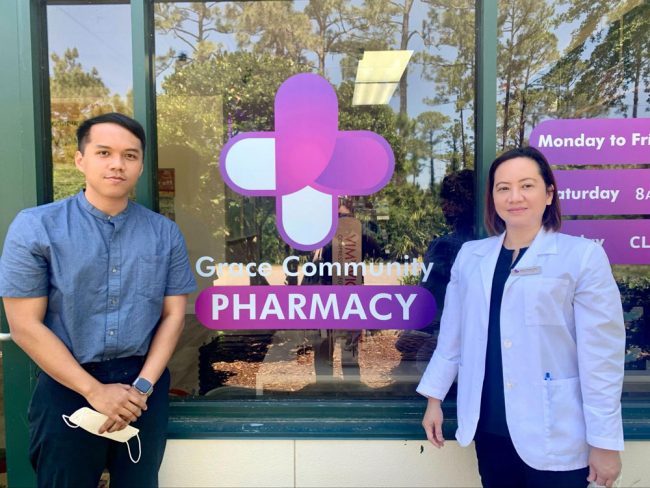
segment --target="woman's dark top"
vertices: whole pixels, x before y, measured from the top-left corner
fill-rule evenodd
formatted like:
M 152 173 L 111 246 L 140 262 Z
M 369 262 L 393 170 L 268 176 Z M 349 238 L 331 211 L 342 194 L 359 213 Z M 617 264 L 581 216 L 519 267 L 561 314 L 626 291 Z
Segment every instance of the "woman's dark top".
M 523 256 L 527 248 L 521 248 L 514 264 L 512 260 L 514 251 L 502 247 L 496 265 L 493 278 L 491 293 L 486 358 L 485 373 L 482 392 L 480 415 L 477 430 L 499 435 L 509 436 L 506 420 L 501 348 L 500 325 L 500 314 L 504 288 L 511 271 Z

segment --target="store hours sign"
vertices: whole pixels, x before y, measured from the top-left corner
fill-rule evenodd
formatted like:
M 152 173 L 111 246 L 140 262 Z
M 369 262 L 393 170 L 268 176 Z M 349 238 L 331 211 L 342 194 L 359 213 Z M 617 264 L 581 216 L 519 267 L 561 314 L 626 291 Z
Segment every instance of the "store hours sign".
M 650 169 L 583 169 L 555 170 L 562 211 L 563 215 L 588 216 L 592 217 L 563 221 L 562 230 L 567 233 L 592 239 L 603 246 L 612 264 L 650 264 L 650 220 L 635 218 L 593 218 L 593 216 L 629 216 L 650 214 Z M 552 165 L 564 166 L 609 165 L 650 165 L 650 119 L 564 119 L 544 121 L 532 130 L 529 143 L 542 151 Z

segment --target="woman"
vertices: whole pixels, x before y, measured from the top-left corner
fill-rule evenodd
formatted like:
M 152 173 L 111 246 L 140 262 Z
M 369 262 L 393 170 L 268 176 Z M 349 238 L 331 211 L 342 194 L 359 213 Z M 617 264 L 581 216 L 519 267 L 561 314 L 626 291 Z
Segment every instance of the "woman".
M 493 162 L 489 174 L 485 220 L 492 237 L 463 245 L 453 266 L 446 295 L 437 347 L 417 389 L 429 401 L 422 423 L 429 440 L 437 447 L 443 446 L 441 402 L 458 375 L 457 413 L 458 419 L 457 441 L 465 447 L 474 439 L 483 487 L 572 487 L 587 486 L 590 481 L 610 487 L 619 474 L 623 438 L 620 401 L 623 377 L 625 334 L 620 296 L 603 248 L 589 240 L 559 233 L 561 218 L 555 180 L 546 158 L 533 147 L 508 151 Z

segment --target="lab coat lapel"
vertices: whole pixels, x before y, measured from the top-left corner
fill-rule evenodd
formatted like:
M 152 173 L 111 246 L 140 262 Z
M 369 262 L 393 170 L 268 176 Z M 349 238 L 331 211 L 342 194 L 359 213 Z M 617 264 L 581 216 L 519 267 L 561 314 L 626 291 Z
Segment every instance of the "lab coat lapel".
M 538 266 L 543 269 L 543 263 L 540 259 L 541 256 L 549 254 L 557 254 L 557 233 L 547 231 L 542 227 L 528 249 L 517 264 L 516 269 L 523 269 Z M 510 275 L 507 280 L 504 289 L 504 296 L 511 284 L 525 276 L 520 275 Z
M 489 307 L 491 296 L 491 288 L 496 265 L 505 236 L 505 232 L 499 236 L 498 240 L 491 240 L 485 241 L 485 244 L 474 251 L 477 254 L 481 255 L 482 257 L 480 264 L 481 278 L 486 302 L 486 306 L 489 311 Z

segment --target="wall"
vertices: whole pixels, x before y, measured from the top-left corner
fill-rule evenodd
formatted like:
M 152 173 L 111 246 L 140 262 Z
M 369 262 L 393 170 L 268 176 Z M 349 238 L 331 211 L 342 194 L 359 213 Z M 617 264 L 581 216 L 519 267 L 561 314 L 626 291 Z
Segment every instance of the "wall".
M 160 473 L 160 487 L 392 487 L 480 487 L 477 471 L 473 446 L 463 450 L 456 442 L 450 442 L 440 451 L 423 441 L 307 440 L 170 440 Z M 623 486 L 650 486 L 650 464 L 648 460 L 650 442 L 627 442 L 623 458 Z

